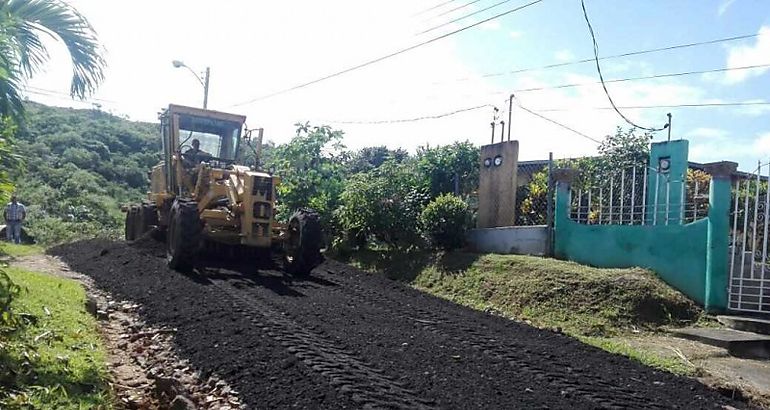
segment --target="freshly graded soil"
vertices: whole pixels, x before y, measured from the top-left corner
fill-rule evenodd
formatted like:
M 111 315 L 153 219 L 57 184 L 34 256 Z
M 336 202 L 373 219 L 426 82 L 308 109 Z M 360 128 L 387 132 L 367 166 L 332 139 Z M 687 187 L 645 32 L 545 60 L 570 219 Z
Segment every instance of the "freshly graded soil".
M 118 297 L 142 304 L 140 313 L 147 321 L 177 328 L 175 340 L 180 355 L 204 372 L 224 377 L 250 408 L 455 408 L 459 409 L 564 408 L 706 408 L 745 407 L 744 403 L 734 402 L 694 380 L 651 369 L 621 356 L 613 355 L 559 333 L 539 329 L 453 304 L 381 277 L 332 261 L 325 262 L 306 279 L 289 277 L 274 267 L 271 261 L 249 264 L 206 261 L 192 274 L 181 274 L 167 269 L 162 245 L 145 239 L 133 244 L 92 240 L 57 247 L 51 251 L 77 271 L 91 276 L 98 286 Z

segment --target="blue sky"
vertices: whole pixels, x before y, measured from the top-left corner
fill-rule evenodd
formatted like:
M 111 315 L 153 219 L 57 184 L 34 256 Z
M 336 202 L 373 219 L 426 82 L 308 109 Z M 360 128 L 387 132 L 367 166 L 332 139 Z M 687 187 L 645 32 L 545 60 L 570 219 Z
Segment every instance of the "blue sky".
M 586 0 L 589 16 L 596 31 L 601 56 L 756 33 L 764 26 L 770 28 L 770 1 L 749 0 L 721 1 L 648 0 L 642 1 L 602 0 Z M 571 61 L 591 57 L 593 50 L 579 1 L 558 0 L 546 2 L 500 20 L 500 30 L 481 31 L 461 38 L 459 50 L 478 72 L 496 72 L 501 67 L 519 68 L 536 67 L 558 62 L 560 57 Z M 744 107 L 734 108 L 667 108 L 644 110 L 622 110 L 627 114 L 636 116 L 642 126 L 659 127 L 665 123 L 665 114 L 671 112 L 673 116 L 672 138 L 689 138 L 693 148 L 693 160 L 712 161 L 725 159 L 739 161 L 744 169 L 762 156 L 770 156 L 769 146 L 765 143 L 763 153 L 754 148 L 758 138 L 770 132 L 770 110 Z M 604 61 L 600 62 L 606 79 L 724 68 L 728 66 L 728 56 L 731 48 L 757 45 L 755 38 Z M 663 80 L 644 80 L 633 82 L 638 86 L 648 84 L 675 84 L 690 87 L 703 93 L 697 100 L 713 99 L 728 102 L 769 99 L 770 95 L 770 72 L 766 72 L 728 84 L 724 74 L 695 75 Z M 564 79 L 575 74 L 596 78 L 596 70 L 593 64 L 580 64 L 499 78 L 495 80 L 504 88 L 516 88 L 522 76 L 532 76 L 546 83 L 557 84 L 570 83 Z M 612 96 L 631 83 L 617 83 L 608 86 Z M 767 54 L 762 61 L 747 61 L 743 66 L 770 62 L 770 49 L 766 49 Z M 615 101 L 619 105 L 636 105 L 618 94 Z M 656 140 L 666 139 L 666 132 L 656 133 Z M 569 124 L 580 131 L 582 123 L 578 121 Z M 590 111 L 584 111 L 586 123 L 591 121 Z M 529 98 L 531 93 L 522 93 L 521 99 Z M 698 103 L 684 98 L 680 103 Z M 760 115 L 753 115 L 752 111 L 765 111 Z M 618 116 L 617 125 L 625 125 Z M 553 106 L 564 107 L 554 100 Z
M 51 44 L 52 60 L 48 70 L 31 81 L 27 93 L 30 99 L 57 105 L 88 107 L 97 102 L 106 110 L 135 119 L 154 121 L 158 110 L 169 103 L 200 105 L 201 89 L 190 73 L 172 67 L 171 60 L 179 59 L 198 70 L 211 66 L 210 108 L 248 115 L 248 125 L 265 127 L 267 138 L 280 143 L 292 137 L 295 122 L 328 123 L 345 131 L 345 144 L 352 148 L 373 145 L 408 148 L 469 140 L 479 145 L 490 142 L 491 108 L 486 107 L 432 120 L 380 123 L 386 121 L 438 115 L 485 104 L 507 108 L 503 101 L 513 89 L 595 82 L 598 74 L 591 63 L 489 78 L 484 74 L 592 57 L 592 47 L 578 0 L 550 0 L 360 70 L 258 102 L 244 102 L 372 59 L 525 3 L 513 0 L 496 8 L 423 35 L 414 34 L 494 4 L 500 0 L 483 0 L 463 9 L 437 16 L 469 0 L 456 0 L 442 8 L 415 15 L 441 0 L 386 2 L 288 0 L 280 2 L 181 0 L 68 0 L 93 23 L 107 51 L 107 79 L 95 96 L 81 103 L 66 98 L 70 67 L 63 49 Z M 586 0 L 602 56 L 606 55 L 761 32 L 766 35 L 740 41 L 603 61 L 604 78 L 609 79 L 770 63 L 770 0 Z M 662 127 L 669 111 L 674 115 L 673 138 L 689 138 L 692 161 L 735 160 L 746 170 L 760 158 L 770 159 L 770 106 L 622 110 L 641 125 Z M 619 106 L 722 102 L 770 101 L 770 70 L 745 71 L 608 84 L 609 89 Z M 568 109 L 541 114 L 598 139 L 625 123 L 612 111 L 586 109 L 609 106 L 599 85 L 518 93 L 521 104 L 533 110 Z M 512 133 L 520 142 L 520 159 L 543 159 L 552 151 L 557 158 L 595 154 L 597 144 L 515 108 Z M 185 24 L 168 24 L 169 15 Z

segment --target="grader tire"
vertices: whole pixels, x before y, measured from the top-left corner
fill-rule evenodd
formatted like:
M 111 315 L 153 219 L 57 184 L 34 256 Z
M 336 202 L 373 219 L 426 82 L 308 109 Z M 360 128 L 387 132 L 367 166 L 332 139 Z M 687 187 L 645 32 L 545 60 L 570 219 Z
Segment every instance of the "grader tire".
M 131 206 L 126 213 L 125 224 L 125 241 L 132 241 L 136 239 L 136 231 L 137 209 L 135 206 Z
M 167 232 L 167 263 L 170 268 L 185 273 L 190 272 L 194 266 L 196 256 L 200 250 L 202 225 L 200 220 L 196 203 L 191 201 L 179 200 L 175 200 L 172 206 L 170 214 L 170 221 Z
M 158 225 L 158 220 L 157 209 L 155 205 L 146 203 L 139 206 L 136 222 L 136 230 L 135 235 L 137 239 L 141 237 L 152 229 Z
M 318 213 L 311 209 L 300 209 L 293 214 L 289 220 L 286 245 L 285 243 L 284 267 L 286 271 L 293 275 L 300 276 L 308 276 L 312 270 L 322 262 L 322 256 L 320 251 L 322 240 L 322 232 Z

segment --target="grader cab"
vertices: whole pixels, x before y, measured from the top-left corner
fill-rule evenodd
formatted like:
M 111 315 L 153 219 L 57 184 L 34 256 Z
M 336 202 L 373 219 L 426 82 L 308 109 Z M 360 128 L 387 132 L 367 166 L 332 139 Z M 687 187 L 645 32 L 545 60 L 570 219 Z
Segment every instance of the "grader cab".
M 275 218 L 276 187 L 280 184 L 280 178 L 256 166 L 250 167 L 239 164 L 240 144 L 251 140 L 250 132 L 241 135 L 246 118 L 243 116 L 171 104 L 160 116 L 161 137 L 163 148 L 163 160 L 150 171 L 150 189 L 146 201 L 126 207 L 125 238 L 132 241 L 151 231 L 158 233 L 166 240 L 168 265 L 175 270 L 186 271 L 192 269 L 197 256 L 204 248 L 220 251 L 227 248 L 236 250 L 260 249 L 282 252 L 285 268 L 292 274 L 305 275 L 322 261 L 320 250 L 322 239 L 318 215 L 310 209 L 298 209 L 289 219 L 287 224 L 278 223 Z M 260 132 L 254 152 L 259 164 Z M 258 252 L 239 252 L 253 255 Z

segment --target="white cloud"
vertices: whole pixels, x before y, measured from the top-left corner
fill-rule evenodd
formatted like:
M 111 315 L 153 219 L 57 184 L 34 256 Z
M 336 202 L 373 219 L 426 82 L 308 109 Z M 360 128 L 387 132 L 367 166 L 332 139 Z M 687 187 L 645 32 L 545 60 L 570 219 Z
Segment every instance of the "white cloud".
M 727 130 L 716 128 L 700 127 L 690 131 L 686 133 L 687 138 L 702 138 L 706 139 L 717 138 L 721 138 L 727 136 Z
M 740 106 L 736 108 L 736 114 L 752 117 L 758 117 L 770 112 L 770 105 L 748 105 L 744 106 Z M 747 103 L 764 103 L 767 101 L 760 99 L 754 99 L 745 101 L 743 102 Z
M 523 33 L 520 31 L 510 31 L 509 33 L 509 37 L 513 39 L 518 39 L 522 37 Z
M 752 45 L 743 45 L 732 47 L 728 49 L 727 68 L 731 68 L 742 67 L 765 64 L 770 64 L 770 26 L 764 26 L 760 28 L 756 42 Z M 770 70 L 770 66 L 752 69 L 729 71 L 725 73 L 725 82 L 728 84 L 736 84 L 744 81 L 750 78 L 761 75 Z
M 719 7 L 717 12 L 718 16 L 722 16 L 732 5 L 736 0 L 723 0 Z
M 755 141 L 753 145 L 755 149 L 754 151 L 757 155 L 762 154 L 763 158 L 764 157 L 770 156 L 770 131 L 759 136 Z
M 571 51 L 566 49 L 564 49 L 557 51 L 554 55 L 554 56 L 557 61 L 564 62 L 570 61 L 575 59 L 574 55 Z
M 725 160 L 738 161 L 742 170 L 749 171 L 756 167 L 757 160 L 762 159 L 763 164 L 769 156 L 770 158 L 770 132 L 762 132 L 752 136 L 722 135 L 705 138 L 694 138 L 690 139 L 690 159 L 699 162 L 712 162 Z

